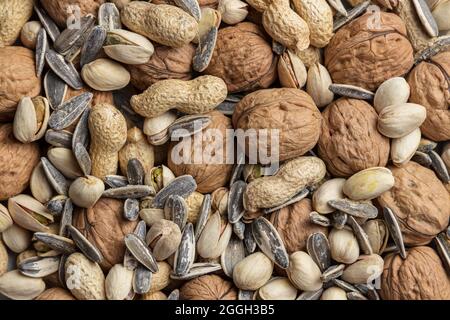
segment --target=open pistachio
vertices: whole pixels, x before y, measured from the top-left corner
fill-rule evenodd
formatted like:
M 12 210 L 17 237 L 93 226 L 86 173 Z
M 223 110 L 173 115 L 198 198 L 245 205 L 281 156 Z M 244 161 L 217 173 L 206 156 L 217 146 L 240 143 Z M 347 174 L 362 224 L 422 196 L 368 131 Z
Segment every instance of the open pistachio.
M 305 66 L 301 59 L 294 53 L 290 50 L 286 50 L 281 56 L 278 62 L 278 73 L 280 82 L 283 87 L 292 88 L 302 88 L 306 84 L 307 76 L 307 71 Z
M 226 187 L 222 187 L 217 189 L 211 194 L 212 202 L 212 210 L 214 211 L 218 211 L 221 215 L 225 215 L 227 214 L 228 202 L 228 197 L 229 191 Z
M 366 222 L 363 226 L 363 228 L 367 235 L 371 246 L 374 253 L 378 254 L 382 254 L 387 245 L 389 238 L 389 231 L 384 221 L 380 219 L 373 219 L 375 220 L 370 220 Z
M 331 213 L 337 210 L 327 204 L 330 199 L 331 200 L 343 199 L 345 197 L 342 190 L 346 180 L 342 178 L 336 178 L 327 181 L 324 183 L 314 192 L 312 200 L 313 202 L 313 207 L 318 213 L 325 214 Z
M 75 180 L 71 185 L 69 189 L 69 195 L 75 205 L 84 208 L 89 208 L 93 207 L 100 198 L 105 188 L 103 181 L 93 176 L 88 176 L 84 177 L 81 177 Z
M 154 52 L 154 48 L 151 42 L 145 37 L 133 32 L 121 29 L 114 29 L 109 31 L 108 32 L 105 44 L 103 48 L 106 54 L 113 59 L 126 64 L 143 64 L 148 61 Z
M 10 227 L 13 223 L 13 222 L 7 208 L 0 203 L 0 233 L 1 233 Z
M 15 300 L 31 300 L 35 298 L 45 290 L 45 285 L 44 281 L 40 278 L 33 278 L 22 275 L 18 270 L 14 270 L 3 274 L 0 278 L 0 293 L 9 298 Z
M 151 118 L 146 118 L 143 128 L 144 134 L 148 136 L 148 140 L 151 144 L 156 145 L 161 145 L 167 142 L 169 139 L 168 129 L 173 122 L 177 119 L 176 112 L 168 111 L 158 116 Z
M 146 241 L 148 245 L 152 248 L 155 259 L 159 261 L 163 261 L 170 257 L 176 251 L 181 240 L 181 233 L 180 229 L 177 224 L 169 220 L 161 219 L 153 224 L 147 234 Z
M 151 169 L 149 173 L 146 174 L 145 179 L 145 184 L 151 186 L 155 189 L 156 192 L 158 192 L 163 188 L 168 185 L 171 181 L 175 179 L 175 176 L 171 170 L 167 167 L 163 165 L 159 166 Z
M 32 194 L 34 198 L 42 203 L 46 203 L 51 199 L 54 194 L 53 189 L 51 185 L 48 181 L 46 176 L 41 162 L 40 161 L 34 169 L 32 174 L 30 178 L 30 189 Z
M 16 139 L 23 143 L 29 143 L 41 139 L 44 135 L 46 131 L 49 117 L 50 115 L 50 109 L 49 104 L 46 98 L 39 96 L 34 98 L 26 97 L 22 98 L 17 106 L 13 124 L 13 132 Z
M 209 259 L 217 258 L 220 256 L 227 246 L 232 234 L 232 228 L 231 224 L 227 221 L 225 217 L 220 215 L 219 212 L 215 212 L 215 213 L 211 215 L 202 232 L 198 240 L 197 245 L 197 251 L 200 256 L 204 258 L 211 258 Z
M 45 206 L 31 196 L 23 194 L 8 199 L 8 208 L 11 216 L 15 223 L 24 228 L 31 231 L 42 232 L 47 232 L 48 230 L 47 225 L 53 222 L 53 217 Z
M 324 107 L 332 102 L 334 98 L 334 93 L 329 90 L 329 86 L 333 83 L 330 75 L 327 69 L 322 65 L 317 63 L 312 66 L 308 69 L 307 84 L 307 91 L 313 99 L 316 104 L 319 108 Z

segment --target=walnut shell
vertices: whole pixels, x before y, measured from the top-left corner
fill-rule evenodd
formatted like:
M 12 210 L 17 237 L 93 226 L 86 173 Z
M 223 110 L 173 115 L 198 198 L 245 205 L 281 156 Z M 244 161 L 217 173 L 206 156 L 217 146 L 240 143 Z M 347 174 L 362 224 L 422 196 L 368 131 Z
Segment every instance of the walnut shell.
M 34 52 L 26 48 L 17 46 L 10 46 L 6 47 L 0 47 L 0 120 L 12 120 L 18 103 L 23 96 L 27 96 L 32 98 L 38 96 L 41 90 L 41 79 L 36 77 Z
M 403 236 L 405 244 L 414 246 L 427 244 L 440 232 L 444 230 L 448 225 L 450 214 L 450 195 L 442 183 L 436 176 L 434 172 L 414 162 L 410 162 L 401 167 L 389 167 L 395 179 L 395 186 L 383 194 L 377 199 L 381 206 L 389 207 L 397 217 Z
M 175 164 L 173 156 L 174 157 L 173 150 L 178 158 L 183 156 L 183 150 L 179 154 L 173 149 L 178 145 L 176 142 L 172 142 L 168 153 L 168 165 L 175 175 L 175 176 L 179 176 L 188 174 L 193 176 L 197 183 L 197 191 L 201 193 L 209 193 L 220 187 L 226 186 L 231 176 L 232 166 L 231 164 L 226 164 L 227 147 L 229 143 L 228 138 L 225 131 L 232 128 L 230 119 L 217 111 L 213 111 L 205 114 L 211 117 L 211 124 L 201 132 L 194 135 L 191 140 L 191 161 L 194 161 L 194 153 L 198 151 L 202 156 L 207 147 L 211 149 L 211 142 L 214 141 L 205 134 L 204 135 L 205 130 L 215 129 L 221 132 L 223 139 L 223 155 L 224 159 L 220 164 L 202 163 L 198 164 L 190 163 Z M 195 139 L 202 139 L 200 134 L 204 134 L 200 152 L 199 150 L 195 151 Z M 181 141 L 180 145 L 184 143 Z
M 445 270 L 439 257 L 433 249 L 429 247 L 415 247 L 408 250 L 406 259 L 404 260 L 397 254 L 392 253 L 385 257 L 384 271 L 381 277 L 381 297 L 385 300 L 450 300 L 450 279 Z
M 82 17 L 88 14 L 92 14 L 97 18 L 97 12 L 100 5 L 106 2 L 105 0 L 40 0 L 41 4 L 51 18 L 61 27 L 66 27 L 68 18 L 76 13 L 71 11 L 69 6 L 78 6 L 80 11 L 80 16 Z
M 40 154 L 39 147 L 37 143 L 22 144 L 13 137 L 13 128 L 12 124 L 0 124 L 0 162 L 1 166 L 0 173 L 0 201 L 2 201 L 19 194 L 27 188 L 34 168 L 38 164 Z
M 325 162 L 330 173 L 337 177 L 348 177 L 359 171 L 372 167 L 385 166 L 388 160 L 390 148 L 389 139 L 380 134 L 377 129 L 377 122 L 378 116 L 373 107 L 363 100 L 345 98 L 341 98 L 328 106 L 323 113 L 322 132 L 318 144 L 318 151 L 320 156 Z
M 162 80 L 169 79 L 189 80 L 192 79 L 192 63 L 195 52 L 195 48 L 191 43 L 178 48 L 169 47 L 160 45 L 155 47 L 155 51 L 147 63 L 139 65 L 128 65 L 127 68 L 131 75 L 131 84 L 143 91 L 155 83 Z
M 180 298 L 183 300 L 237 300 L 237 291 L 232 282 L 227 281 L 216 275 L 205 275 L 194 279 L 184 284 L 180 290 Z
M 109 270 L 113 265 L 122 263 L 125 250 L 124 238 L 128 233 L 132 233 L 137 225 L 137 221 L 132 222 L 127 220 L 123 217 L 123 201 L 107 198 L 101 198 L 92 208 L 86 209 L 77 209 L 75 213 L 73 222 L 74 226 L 82 232 L 84 236 L 100 250 L 104 258 L 100 266 L 105 270 Z
M 76 300 L 76 299 L 70 292 L 65 289 L 57 287 L 53 287 L 55 288 L 50 288 L 41 293 L 35 300 Z
M 68 86 L 64 101 L 67 101 L 74 97 L 86 92 L 89 92 L 93 94 L 93 97 L 91 101 L 91 105 L 94 106 L 98 104 L 105 103 L 111 104 L 114 105 L 114 100 L 113 95 L 111 91 L 105 92 L 98 91 L 89 87 L 86 86 L 79 90 L 75 90 Z
M 331 75 L 334 82 L 359 86 L 374 91 L 381 83 L 390 78 L 406 74 L 413 65 L 413 49 L 407 37 L 405 24 L 396 14 L 380 12 L 379 24 L 375 22 L 372 14 L 368 13 L 354 20 L 337 31 L 325 51 L 325 64 Z
M 235 129 L 279 129 L 279 160 L 282 161 L 294 158 L 302 155 L 314 147 L 318 140 L 321 130 L 322 117 L 318 109 L 310 96 L 305 92 L 301 90 L 290 88 L 282 88 L 278 89 L 271 89 L 259 90 L 246 96 L 237 104 L 233 117 L 233 125 Z M 271 155 L 270 150 L 261 150 L 259 154 Z M 258 143 L 257 138 L 256 141 L 250 140 L 245 143 Z M 267 149 L 270 149 L 270 138 L 268 138 Z M 246 152 L 252 148 L 245 147 Z M 266 148 L 266 146 L 261 146 L 261 148 Z
M 450 139 L 450 111 L 447 109 L 450 104 L 450 84 L 448 80 L 450 76 L 450 51 L 446 51 L 433 57 L 428 61 L 422 62 L 413 69 L 409 75 L 408 80 L 411 89 L 410 102 L 416 103 L 424 106 L 427 110 L 427 117 L 421 127 L 421 132 L 427 137 L 435 141 L 444 141 Z
M 254 24 L 249 22 L 243 22 L 233 26 L 227 27 L 219 30 L 214 52 L 209 65 L 205 73 L 222 78 L 226 83 L 229 92 L 237 92 L 255 90 L 262 88 L 267 88 L 277 79 L 277 58 L 272 49 L 271 44 L 267 41 L 261 28 Z

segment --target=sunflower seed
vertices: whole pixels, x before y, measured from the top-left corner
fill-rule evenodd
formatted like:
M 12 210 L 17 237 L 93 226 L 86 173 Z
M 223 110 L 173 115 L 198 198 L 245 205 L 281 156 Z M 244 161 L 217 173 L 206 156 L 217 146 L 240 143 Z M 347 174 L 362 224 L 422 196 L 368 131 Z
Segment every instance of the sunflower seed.
M 92 28 L 92 29 L 86 38 L 82 47 L 81 48 L 80 57 L 81 55 L 80 62 L 81 67 L 95 60 L 97 56 L 101 50 L 107 35 L 107 31 L 103 26 L 99 25 Z
M 285 52 L 286 48 L 285 46 L 284 46 L 280 43 L 274 40 L 272 42 L 272 50 L 275 54 L 280 55 L 281 55 Z
M 65 201 L 63 211 L 61 217 L 60 223 L 59 234 L 61 236 L 66 237 L 70 234 L 69 233 L 66 227 L 69 225 L 72 225 L 73 215 L 73 205 L 72 200 L 69 198 Z
M 125 203 L 124 204 L 124 218 L 130 221 L 136 221 L 138 217 L 139 213 L 139 201 L 135 199 L 126 199 Z
M 273 212 L 277 211 L 292 204 L 297 202 L 303 199 L 309 194 L 309 190 L 305 188 L 305 189 L 302 190 L 293 197 L 286 202 L 276 207 L 263 209 L 264 214 L 269 214 Z
M 332 213 L 332 223 L 333 227 L 340 230 L 344 228 L 344 227 L 347 222 L 347 217 L 348 217 L 346 213 L 338 211 Z
M 446 237 L 450 240 L 450 225 L 447 229 L 446 233 Z
M 236 162 L 233 168 L 232 174 L 230 180 L 229 186 L 231 187 L 235 182 L 241 179 L 242 175 L 245 165 L 245 152 L 244 152 L 239 148 L 238 147 L 237 153 L 237 157 Z
M 332 84 L 329 86 L 329 90 L 337 95 L 338 95 L 351 98 L 365 100 L 370 100 L 374 98 L 374 93 L 363 88 L 351 85 L 341 84 Z
M 150 290 L 152 277 L 152 272 L 150 271 L 146 268 L 141 265 L 140 265 L 135 269 L 133 277 L 133 289 L 136 294 L 144 294 L 148 292 Z
M 136 226 L 134 231 L 133 233 L 139 237 L 144 241 L 145 241 L 146 233 L 146 225 L 145 221 L 141 220 Z
M 49 127 L 55 130 L 61 130 L 68 127 L 78 119 L 88 106 L 93 97 L 92 93 L 87 92 L 74 97 L 64 103 L 50 115 L 48 123 Z
M 367 296 L 369 300 L 380 300 L 380 297 L 376 289 L 372 286 L 370 286 L 367 293 Z
M 198 277 L 204 275 L 212 273 L 218 271 L 222 269 L 221 265 L 217 263 L 211 263 L 207 262 L 209 263 L 193 263 L 189 271 L 189 272 L 184 275 L 177 275 L 172 272 L 170 276 L 171 279 L 178 280 L 190 280 Z
M 126 177 L 117 175 L 109 175 L 105 177 L 105 182 L 109 187 L 114 188 L 124 187 L 128 185 L 128 180 Z
M 211 119 L 209 116 L 201 115 L 187 115 L 178 119 L 174 122 L 168 127 L 168 134 L 172 139 L 177 141 L 182 138 L 186 137 L 191 136 L 201 131 L 205 128 L 211 123 Z
M 245 192 L 247 185 L 244 181 L 239 180 L 234 183 L 231 187 L 229 192 L 228 201 L 228 219 L 231 224 L 236 223 L 244 215 L 245 211 L 243 204 L 243 196 Z
M 44 257 L 46 258 L 38 257 L 32 257 L 25 260 L 18 264 L 18 269 L 23 275 L 34 278 L 42 278 L 58 271 L 60 260 L 59 256 L 55 257 Z
M 386 246 L 385 250 L 383 250 L 383 254 L 394 253 L 398 253 L 399 251 L 398 247 L 394 244 L 391 244 Z
M 357 288 L 347 282 L 340 279 L 332 279 L 331 282 L 335 285 L 347 292 L 359 292 Z
M 134 125 L 142 130 L 144 122 L 144 118 L 137 114 L 131 107 L 130 103 L 131 97 L 135 94 L 136 90 L 132 85 L 129 85 L 119 90 L 114 90 L 113 95 L 114 103 L 118 110 L 124 114 L 127 119 L 131 121 Z
M 120 199 L 126 199 L 131 198 L 136 199 L 145 197 L 154 194 L 154 190 L 152 187 L 145 185 L 128 185 L 128 186 L 112 188 L 104 191 L 101 197 Z
M 328 282 L 332 280 L 333 279 L 339 278 L 343 273 L 344 270 L 346 266 L 344 264 L 341 264 L 337 265 L 331 266 L 324 271 L 321 277 L 322 281 L 324 282 Z
M 34 238 L 42 242 L 52 249 L 57 251 L 63 254 L 69 254 L 69 255 L 75 252 L 76 252 L 76 247 L 74 241 L 68 238 L 53 234 L 40 232 L 36 232 L 35 234 L 34 232 Z
M 134 185 L 143 185 L 145 175 L 145 171 L 142 164 L 138 159 L 134 158 L 128 161 L 127 168 L 127 173 L 129 184 Z
M 439 53 L 439 52 L 447 50 L 450 46 L 450 36 L 443 36 L 438 38 L 437 39 L 430 47 L 429 47 L 425 49 L 418 54 L 416 56 L 415 61 L 415 65 L 419 64 L 421 62 L 429 59 Z
M 186 202 L 181 196 L 173 195 L 168 198 L 165 204 L 164 210 L 166 219 L 170 220 L 177 224 L 182 231 L 187 221 L 188 213 L 188 206 Z
M 432 14 L 430 9 L 427 4 L 426 1 L 422 0 L 415 0 L 411 1 L 413 2 L 416 12 L 422 25 L 430 37 L 437 37 L 439 34 L 439 32 L 437 24 Z
M 256 242 L 261 251 L 265 254 L 276 264 L 280 267 L 286 269 L 289 265 L 289 257 L 286 250 L 282 240 L 279 235 L 277 231 L 274 227 L 268 220 L 263 217 L 258 217 L 252 224 L 253 235 Z
M 128 249 L 133 256 L 143 265 L 152 272 L 158 272 L 158 265 L 152 253 L 148 247 L 142 239 L 134 234 L 132 233 L 125 236 L 125 244 Z
M 54 72 L 57 75 L 66 83 L 75 90 L 79 90 L 83 88 L 83 84 L 81 80 L 80 75 L 71 62 L 66 62 L 62 56 L 58 54 L 54 51 L 50 49 L 48 49 L 45 56 L 48 65 Z
M 341 15 L 344 16 L 344 17 L 348 15 L 348 13 L 346 9 L 341 0 L 327 0 L 328 4 L 334 9 Z
M 331 254 L 328 240 L 324 234 L 320 232 L 318 232 L 310 235 L 307 240 L 307 249 L 308 253 L 321 270 L 323 272 L 329 268 L 331 264 Z
M 423 138 L 420 141 L 419 147 L 416 150 L 424 153 L 428 153 L 433 150 L 435 150 L 437 146 L 437 143 L 433 141 Z
M 323 292 L 323 289 L 320 289 L 316 291 L 305 291 L 300 294 L 297 298 L 296 300 L 319 300 Z
M 80 168 L 84 175 L 90 175 L 91 171 L 91 168 L 92 164 L 90 156 L 84 145 L 78 142 L 73 150 L 74 155 L 77 161 Z
M 224 272 L 228 277 L 233 278 L 233 270 L 236 264 L 245 258 L 245 247 L 242 241 L 238 238 L 236 236 L 232 236 L 226 248 L 221 256 L 221 262 L 222 268 Z
M 233 231 L 236 236 L 241 240 L 244 240 L 245 228 L 245 223 L 241 222 L 243 221 L 239 221 L 233 224 Z
M 331 225 L 330 218 L 329 220 L 326 216 L 322 215 L 315 211 L 312 211 L 309 216 L 310 217 L 310 221 L 315 224 L 326 227 L 330 227 Z
M 364 253 L 364 254 L 369 255 L 373 254 L 373 250 L 371 245 L 367 234 L 354 218 L 355 217 L 349 216 L 347 222 L 351 227 L 358 241 L 360 247 Z
M 360 202 L 354 201 L 347 199 L 341 199 L 337 200 L 331 200 L 327 203 L 332 207 L 355 217 L 371 219 L 375 218 L 378 214 L 377 208 L 368 202 Z
M 89 28 L 93 26 L 95 19 L 92 13 L 80 18 L 79 24 L 80 22 L 80 28 L 71 28 L 69 27 L 62 31 L 54 43 L 54 47 L 55 51 L 62 55 L 66 55 L 71 48 L 75 45 L 80 38 Z
M 67 225 L 67 229 L 71 236 L 71 237 L 77 246 L 85 256 L 94 262 L 101 263 L 103 259 L 103 257 L 101 253 L 94 245 L 90 243 L 86 237 L 77 229 L 71 225 Z
M 387 207 L 383 207 L 383 211 L 384 219 L 391 235 L 391 236 L 400 252 L 400 256 L 404 259 L 406 259 L 406 253 L 402 234 L 397 219 L 395 215 L 391 209 Z
M 127 248 L 125 251 L 124 260 L 124 266 L 129 270 L 134 270 L 138 267 L 139 263 L 130 252 Z M 142 240 L 145 241 L 146 231 L 146 225 L 145 221 L 140 221 L 135 228 L 134 232 L 132 232 Z
M 174 275 L 181 276 L 188 274 L 195 260 L 195 246 L 196 246 L 194 234 L 194 229 L 192 223 L 187 223 L 183 230 L 181 241 L 177 250 L 174 257 L 174 267 L 173 269 Z
M 437 251 L 441 258 L 442 262 L 449 274 L 450 274 L 450 243 L 445 233 L 440 233 L 435 239 L 435 243 Z
M 167 198 L 171 195 L 178 195 L 185 198 L 195 191 L 197 187 L 197 185 L 193 177 L 189 175 L 185 175 L 177 177 L 173 180 L 166 186 L 157 193 L 154 199 L 153 203 L 156 208 L 164 208 L 164 204 Z
M 206 224 L 208 220 L 210 214 L 211 208 L 211 196 L 210 194 L 206 194 L 203 199 L 199 212 L 195 228 L 195 238 L 197 241 Z
M 180 298 L 180 294 L 179 289 L 175 289 L 168 295 L 167 300 L 179 300 Z
M 203 72 L 208 66 L 211 60 L 213 52 L 215 47 L 218 34 L 218 27 L 212 26 L 204 36 L 199 42 L 195 55 L 193 59 L 193 69 L 198 72 Z
M 34 9 L 36 12 L 40 21 L 47 32 L 48 36 L 49 35 L 53 42 L 58 38 L 60 33 L 59 29 L 52 19 L 50 18 L 43 8 L 39 7 L 41 6 L 34 5 Z
M 114 3 L 105 3 L 100 6 L 98 13 L 98 24 L 102 26 L 108 31 L 115 29 L 120 29 L 122 28 L 120 16 L 120 12 L 119 11 Z
M 416 162 L 423 166 L 428 168 L 431 167 L 432 163 L 432 160 L 430 156 L 426 153 L 418 151 L 417 150 L 411 160 Z
M 49 212 L 54 216 L 61 216 L 63 212 L 66 200 L 68 199 L 67 196 L 61 195 L 57 195 L 59 196 L 54 197 L 47 202 L 46 206 Z
M 343 26 L 364 13 L 371 3 L 371 1 L 366 1 L 347 12 L 347 15 L 343 15 L 345 16 L 339 18 L 334 21 L 333 30 L 335 32 Z
M 46 74 L 44 78 L 44 83 L 43 81 L 46 97 L 49 102 L 50 107 L 54 110 L 63 102 L 67 91 L 67 84 L 60 78 L 50 69 Z
M 252 227 L 246 227 L 244 233 L 244 244 L 248 254 L 249 254 L 253 253 L 256 249 L 257 245 L 253 235 L 253 232 Z
M 57 147 L 71 148 L 72 142 L 72 133 L 71 133 L 67 131 L 57 131 L 52 129 L 48 129 L 46 132 L 45 137 L 45 141 L 51 145 Z
M 365 296 L 358 292 L 348 292 L 347 295 L 348 300 L 368 300 Z
M 46 157 L 41 157 L 41 162 L 46 176 L 49 182 L 57 193 L 61 195 L 66 195 L 67 197 L 67 193 L 69 188 L 69 184 L 64 176 L 54 167 Z
M 64 254 L 60 256 L 60 261 L 58 269 L 58 278 L 59 282 L 62 286 L 62 287 L 67 289 L 67 287 L 65 279 L 65 265 L 68 255 L 64 255 Z
M 431 166 L 440 180 L 444 182 L 446 184 L 450 182 L 450 177 L 446 166 L 444 162 L 440 156 L 434 151 L 433 150 L 428 153 L 430 157 L 432 162 L 431 161 Z
M 222 113 L 222 114 L 230 116 L 233 115 L 234 111 L 235 108 L 237 103 L 228 101 L 229 100 L 225 100 L 225 101 L 218 105 L 215 109 L 216 110 Z
M 41 28 L 38 33 L 36 41 L 35 57 L 36 71 L 36 77 L 40 77 L 44 68 L 45 62 L 45 57 L 48 47 L 48 43 L 47 34 L 45 30 L 45 28 Z
M 80 117 L 73 133 L 72 145 L 72 149 L 75 149 L 76 144 L 81 144 L 86 148 L 88 147 L 90 139 L 88 124 L 88 121 L 91 109 L 90 108 L 86 108 L 83 113 Z

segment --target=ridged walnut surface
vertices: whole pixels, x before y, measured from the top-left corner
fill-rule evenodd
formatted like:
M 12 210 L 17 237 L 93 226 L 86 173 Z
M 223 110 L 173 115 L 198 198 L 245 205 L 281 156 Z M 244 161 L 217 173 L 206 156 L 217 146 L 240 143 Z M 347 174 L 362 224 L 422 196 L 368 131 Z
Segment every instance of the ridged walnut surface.
M 78 6 L 80 10 L 80 16 L 82 17 L 88 14 L 91 14 L 97 17 L 97 13 L 99 6 L 107 1 L 104 0 L 41 0 L 40 2 L 48 14 L 59 26 L 64 28 L 67 27 L 67 21 L 70 16 L 76 13 L 68 11 L 68 6 Z
M 204 275 L 189 281 L 183 285 L 180 291 L 180 298 L 184 300 L 237 300 L 237 291 L 231 282 L 227 281 L 216 275 Z

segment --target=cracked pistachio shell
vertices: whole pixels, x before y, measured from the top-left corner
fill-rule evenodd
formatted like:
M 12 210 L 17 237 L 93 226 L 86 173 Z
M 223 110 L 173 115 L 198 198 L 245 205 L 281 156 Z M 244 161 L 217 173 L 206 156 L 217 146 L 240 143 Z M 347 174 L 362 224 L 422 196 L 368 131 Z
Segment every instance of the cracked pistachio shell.
M 427 113 L 426 108 L 420 105 L 412 103 L 405 103 L 403 104 L 399 104 L 393 105 L 383 108 L 378 117 L 378 130 L 385 136 L 391 138 L 400 138 L 410 133 L 421 126 L 421 124 L 425 121 Z
M 402 77 L 395 77 L 390 79 L 389 79 L 382 83 L 377 90 L 374 97 L 374 107 L 379 114 L 384 108 L 393 105 L 407 103 L 410 95 L 410 87 L 406 80 Z
M 281 277 L 279 278 L 273 278 L 262 287 L 258 291 L 259 298 L 263 300 L 295 300 L 297 296 L 297 290 L 291 283 L 288 278 Z
M 225 218 L 220 215 L 219 212 L 216 212 L 210 216 L 198 240 L 197 245 L 197 251 L 200 256 L 204 258 L 211 259 L 217 258 L 220 256 L 227 246 L 232 234 L 232 228 L 231 224 L 227 222 Z
M 168 111 L 156 117 L 154 117 L 145 119 L 143 129 L 144 134 L 150 137 L 151 137 L 164 131 L 167 130 L 170 125 L 177 119 L 177 115 L 176 112 L 172 111 Z
M 369 283 L 378 278 L 382 274 L 384 265 L 384 261 L 382 257 L 377 254 L 372 254 L 370 255 L 363 255 L 359 257 L 357 261 L 352 264 L 345 269 L 342 275 L 342 279 L 352 284 L 364 284 Z
M 75 179 L 79 177 L 84 176 L 75 157 L 71 149 L 59 147 L 55 147 L 50 149 L 47 153 L 48 158 L 53 165 L 66 177 L 70 179 Z
M 88 208 L 93 207 L 100 198 L 105 188 L 103 181 L 99 179 L 94 176 L 87 176 L 83 177 L 80 177 L 73 181 L 69 189 L 69 196 L 72 200 L 74 204 L 80 207 L 84 208 Z
M 53 217 L 45 206 L 41 203 L 32 197 L 28 195 L 24 194 L 20 194 L 8 200 L 8 209 L 11 216 L 15 223 L 21 227 L 31 231 L 40 232 L 48 232 L 48 224 L 54 221 Z
M 129 84 L 130 80 L 130 73 L 120 64 L 112 60 L 108 59 L 101 58 L 83 66 L 81 73 L 83 80 L 92 88 L 99 91 L 109 91 L 118 90 L 123 88 Z
M 1 233 L 10 227 L 13 223 L 12 219 L 7 208 L 0 203 L 0 233 Z
M 382 254 L 387 245 L 389 238 L 389 232 L 384 220 L 377 219 L 367 221 L 363 226 L 363 229 L 367 235 L 371 246 L 374 253 L 378 254 Z
M 419 146 L 421 139 L 421 131 L 419 127 L 413 131 L 405 136 L 400 138 L 392 139 L 391 146 L 391 158 L 394 165 L 399 166 L 409 161 L 413 157 Z
M 329 235 L 329 240 L 331 253 L 331 257 L 338 262 L 348 264 L 350 264 L 354 262 L 358 259 L 360 252 L 358 241 L 356 237 L 353 232 L 346 229 L 333 229 Z
M 318 290 L 322 288 L 322 284 L 321 275 L 322 273 L 317 265 L 309 255 L 305 252 L 301 251 L 297 251 L 290 255 L 289 260 L 289 266 L 287 270 L 288 277 L 292 283 L 297 289 L 305 291 L 314 291 Z
M 247 7 L 248 7 L 247 3 L 239 0 L 219 0 L 218 11 L 221 13 L 222 21 L 230 25 L 233 25 L 243 21 L 247 17 L 248 13 Z
M 29 143 L 41 139 L 44 135 L 47 128 L 48 121 L 50 114 L 50 109 L 49 104 L 46 98 L 40 96 L 33 98 L 27 97 L 23 97 L 18 104 L 15 115 L 13 125 L 13 132 L 16 139 L 23 143 Z
M 256 290 L 260 288 L 268 282 L 272 274 L 273 270 L 273 263 L 267 256 L 260 252 L 258 252 L 250 255 L 245 258 L 236 264 L 233 270 L 233 280 L 235 284 L 239 289 L 244 290 Z
M 163 261 L 170 257 L 177 250 L 181 240 L 182 235 L 180 229 L 177 224 L 169 220 L 161 219 L 153 224 L 147 234 L 146 239 L 147 244 L 151 247 L 155 259 L 159 261 Z
M 373 167 L 361 171 L 353 175 L 347 179 L 343 186 L 343 193 L 353 200 L 371 200 L 377 197 L 394 186 L 394 178 L 391 171 L 384 167 Z
M 30 178 L 30 189 L 33 197 L 42 203 L 48 202 L 54 195 L 54 191 L 51 185 L 48 181 L 46 176 L 41 162 L 40 161 L 34 169 L 32 174 Z
M 323 214 L 333 213 L 336 210 L 327 204 L 329 200 L 336 200 L 345 198 L 343 191 L 343 187 L 347 179 L 341 178 L 334 178 L 336 179 L 331 179 L 322 184 L 314 193 L 312 199 L 313 207 L 316 212 Z
M 6 273 L 0 276 L 0 293 L 9 298 L 15 300 L 31 300 L 35 298 L 42 293 L 45 289 L 45 284 L 42 278 L 33 278 L 22 275 L 18 270 L 14 270 Z
M 27 229 L 22 228 L 15 224 L 12 225 L 2 233 L 2 238 L 5 245 L 12 251 L 16 253 L 20 253 L 24 251 L 29 247 L 31 243 L 31 239 L 32 235 Z
M 286 50 L 280 57 L 278 64 L 278 75 L 280 82 L 283 87 L 292 88 L 301 88 L 305 86 L 307 79 L 307 71 L 305 66 L 301 59 L 295 53 L 290 50 Z
M 129 270 L 120 264 L 115 264 L 109 271 L 105 279 L 105 288 L 106 298 L 109 300 L 125 300 L 129 295 L 132 290 L 133 271 Z
M 120 29 L 113 29 L 108 32 L 106 44 L 103 48 L 106 54 L 111 58 L 125 64 L 143 64 L 148 61 L 154 52 L 154 48 L 151 42 L 143 36 L 136 33 Z
M 323 65 L 316 63 L 310 67 L 308 71 L 307 82 L 307 86 L 306 90 L 313 99 L 315 103 L 319 108 L 324 107 L 333 102 L 334 98 L 334 93 L 329 90 L 329 86 L 333 83 L 330 75 L 327 69 Z

